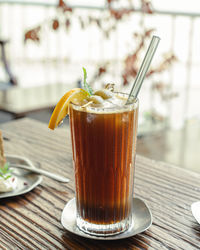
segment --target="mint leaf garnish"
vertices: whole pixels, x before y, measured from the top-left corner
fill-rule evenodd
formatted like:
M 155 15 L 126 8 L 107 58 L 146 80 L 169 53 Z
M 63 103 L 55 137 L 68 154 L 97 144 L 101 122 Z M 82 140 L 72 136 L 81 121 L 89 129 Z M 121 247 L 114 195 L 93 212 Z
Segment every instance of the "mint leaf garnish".
M 8 163 L 4 163 L 6 164 L 2 167 L 0 167 L 0 177 L 1 177 L 5 180 L 6 180 L 11 177 L 11 172 L 12 172 L 9 168 L 9 164 Z
M 85 68 L 83 66 L 82 70 L 83 68 L 84 78 L 84 85 L 83 88 L 89 93 L 90 97 L 93 93 L 92 87 L 88 84 L 86 80 L 87 78 L 87 73 Z

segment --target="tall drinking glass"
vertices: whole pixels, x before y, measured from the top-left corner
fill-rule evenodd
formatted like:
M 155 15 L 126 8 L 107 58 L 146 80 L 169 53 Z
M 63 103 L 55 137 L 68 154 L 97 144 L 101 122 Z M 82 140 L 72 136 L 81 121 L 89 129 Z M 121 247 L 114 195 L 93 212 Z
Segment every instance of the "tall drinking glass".
M 132 205 L 133 193 L 134 171 L 136 146 L 138 115 L 138 100 L 134 100 L 128 105 L 117 105 L 111 108 L 101 107 L 91 107 L 83 108 L 74 104 L 70 104 L 70 121 L 73 155 L 73 161 L 75 173 L 76 196 L 77 218 L 77 226 L 84 232 L 94 235 L 104 236 L 117 234 L 126 231 L 132 222 Z M 127 94 L 117 93 L 120 98 L 128 98 Z

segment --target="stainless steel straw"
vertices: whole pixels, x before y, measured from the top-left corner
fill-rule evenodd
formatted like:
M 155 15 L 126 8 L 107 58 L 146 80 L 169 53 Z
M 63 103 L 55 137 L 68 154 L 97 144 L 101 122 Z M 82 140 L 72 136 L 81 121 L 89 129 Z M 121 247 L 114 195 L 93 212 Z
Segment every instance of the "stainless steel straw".
M 147 51 L 141 66 L 137 74 L 135 81 L 131 90 L 128 98 L 126 104 L 130 104 L 132 100 L 132 98 L 136 98 L 140 90 L 140 89 L 145 77 L 150 65 L 156 50 L 160 40 L 161 39 L 157 36 L 153 36 Z

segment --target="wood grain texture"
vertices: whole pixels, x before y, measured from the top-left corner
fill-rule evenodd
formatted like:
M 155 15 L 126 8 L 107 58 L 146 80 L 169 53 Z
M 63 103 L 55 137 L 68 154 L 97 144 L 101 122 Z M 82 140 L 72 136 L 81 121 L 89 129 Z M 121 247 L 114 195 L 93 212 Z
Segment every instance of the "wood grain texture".
M 45 124 L 29 119 L 21 119 L 0 126 L 3 132 L 6 154 L 14 154 L 27 157 L 38 167 L 47 170 L 61 174 L 70 179 L 70 183 L 63 184 L 44 177 L 43 182 L 36 188 L 32 191 L 24 195 L 12 198 L 0 200 L 0 249 L 185 249 L 200 249 L 200 227 L 196 222 L 191 213 L 190 207 L 192 203 L 200 199 L 200 175 L 168 164 L 155 161 L 137 155 L 136 162 L 135 190 L 135 196 L 141 198 L 147 203 L 151 210 L 153 215 L 153 224 L 149 230 L 134 237 L 118 241 L 97 241 L 85 239 L 71 234 L 64 229 L 60 222 L 62 210 L 67 202 L 74 196 L 74 183 L 70 135 L 69 128 L 60 128 L 54 131 L 50 131 Z

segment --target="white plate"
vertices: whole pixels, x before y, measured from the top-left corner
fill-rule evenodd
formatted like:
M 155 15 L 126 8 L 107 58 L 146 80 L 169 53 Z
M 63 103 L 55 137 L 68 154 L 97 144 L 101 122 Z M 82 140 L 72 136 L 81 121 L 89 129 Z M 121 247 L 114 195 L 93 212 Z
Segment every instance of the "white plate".
M 76 224 L 76 209 L 75 198 L 72 198 L 66 205 L 63 210 L 61 218 L 61 222 L 64 228 L 70 232 L 77 235 L 87 238 L 98 240 L 115 240 L 127 238 L 133 236 L 142 232 L 148 229 L 152 224 L 152 216 L 150 211 L 146 204 L 141 200 L 137 198 L 133 198 L 133 210 L 134 212 L 132 218 L 133 216 L 133 222 L 129 229 L 123 233 L 111 236 L 106 236 L 106 237 L 90 235 L 80 230 L 79 229 Z
M 191 206 L 192 213 L 197 222 L 200 224 L 200 201 L 193 203 Z
M 26 193 L 32 190 L 33 189 L 42 182 L 42 176 L 35 174 L 32 173 L 22 169 L 13 168 L 13 170 L 12 174 L 15 179 L 16 177 L 16 188 L 12 191 L 10 192 L 0 193 L 0 198 L 4 198 L 21 195 Z M 6 155 L 6 161 L 10 163 L 10 167 L 12 168 L 12 164 L 18 164 L 30 166 L 30 168 L 35 168 L 31 161 L 28 159 L 24 157 L 12 155 Z

